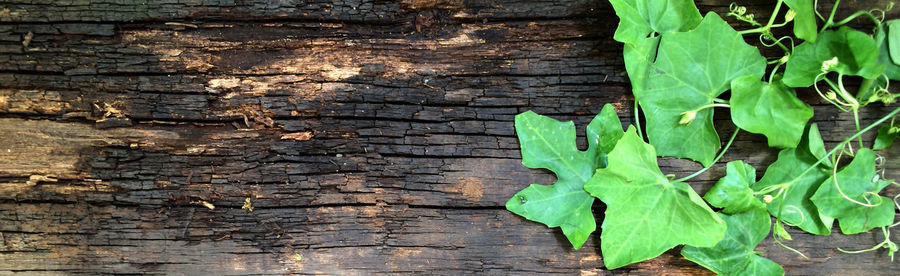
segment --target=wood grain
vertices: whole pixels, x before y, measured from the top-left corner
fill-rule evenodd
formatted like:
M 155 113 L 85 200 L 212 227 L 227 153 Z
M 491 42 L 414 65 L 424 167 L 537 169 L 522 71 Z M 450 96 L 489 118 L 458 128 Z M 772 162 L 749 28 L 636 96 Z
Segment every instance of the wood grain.
M 485 1 L 437 0 L 373 1 L 310 0 L 306 1 L 27 1 L 0 2 L 0 274 L 177 274 L 199 275 L 366 274 L 709 274 L 671 250 L 659 258 L 607 272 L 603 267 L 596 233 L 582 250 L 573 251 L 561 233 L 507 212 L 503 206 L 510 195 L 532 183 L 551 184 L 552 174 L 522 167 L 512 116 L 529 109 L 562 120 L 574 120 L 581 130 L 605 102 L 613 104 L 625 124 L 633 122 L 632 97 L 621 57 L 622 46 L 610 39 L 618 22 L 608 2 L 520 0 Z M 766 239 L 757 250 L 784 266 L 788 274 L 895 274 L 897 269 L 883 250 L 857 255 L 841 254 L 833 248 L 859 249 L 881 242 L 880 233 L 820 237 L 789 230 L 795 239 L 790 244 L 812 257 L 807 261 Z M 742 132 L 722 161 L 745 160 L 762 173 L 778 154 L 760 136 Z M 854 118 L 820 102 L 807 90 L 800 96 L 815 105 L 815 118 L 829 146 L 852 133 Z M 664 158 L 659 161 L 663 172 L 683 176 L 702 168 L 694 162 Z M 723 162 L 690 182 L 702 194 L 725 172 Z M 726 11 L 729 1 L 707 0 L 697 3 L 702 11 Z M 862 110 L 863 122 L 872 122 L 891 108 L 876 106 Z M 716 126 L 724 138 L 734 130 L 726 114 L 716 114 Z M 882 153 L 888 160 L 887 177 L 897 177 L 896 148 Z M 871 9 L 883 2 L 847 1 L 853 9 Z M 770 1 L 750 1 L 751 9 L 771 5 Z M 599 222 L 604 207 L 599 202 L 594 207 Z M 249 197 L 253 210 L 242 208 Z

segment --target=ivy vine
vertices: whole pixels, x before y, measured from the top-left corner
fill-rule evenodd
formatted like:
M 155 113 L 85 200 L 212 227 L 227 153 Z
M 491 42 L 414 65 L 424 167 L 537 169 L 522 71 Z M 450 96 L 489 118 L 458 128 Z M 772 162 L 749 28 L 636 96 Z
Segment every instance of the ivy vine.
M 507 210 L 531 220 L 561 229 L 574 248 L 580 248 L 597 226 L 590 208 L 595 198 L 606 204 L 600 241 L 604 264 L 609 270 L 654 258 L 679 245 L 685 245 L 680 254 L 718 274 L 784 275 L 782 267 L 753 250 L 770 232 L 775 242 L 805 257 L 802 252 L 789 247 L 790 236 L 784 227 L 795 227 L 814 235 L 829 235 L 836 221 L 842 234 L 849 235 L 880 229 L 885 241 L 867 249 L 840 252 L 859 253 L 885 248 L 892 259 L 899 247 L 890 240 L 890 229 L 900 224 L 894 221 L 899 198 L 879 195 L 886 186 L 900 184 L 884 178 L 883 159 L 876 151 L 889 147 L 900 134 L 900 127 L 893 119 L 900 111 L 898 106 L 869 125 L 862 125 L 859 115 L 862 108 L 873 103 L 892 105 L 900 94 L 889 92 L 890 81 L 900 80 L 900 20 L 884 20 L 885 12 L 893 7 L 857 12 L 844 19 L 835 19 L 840 0 L 836 0 L 827 16 L 820 13 L 814 0 L 777 0 L 769 18 L 763 23 L 739 4 L 732 4 L 725 16 L 751 28 L 737 31 L 717 13 L 702 15 L 691 0 L 609 0 L 621 22 L 612 38 L 624 44 L 623 56 L 635 100 L 635 125 L 624 129 L 612 106 L 606 105 L 585 129 L 589 147 L 585 152 L 577 149 L 574 123 L 562 122 L 529 111 L 516 116 L 515 125 L 525 167 L 550 169 L 559 179 L 554 185 L 533 184 L 516 194 L 506 204 Z M 741 161 L 727 162 L 726 173 L 702 198 L 686 182 L 710 168 L 724 155 L 740 130 L 765 136 L 769 146 L 782 149 L 759 180 L 752 166 Z M 854 133 L 830 149 L 826 149 L 816 124 L 809 123 L 814 109 L 797 97 L 797 88 L 813 92 L 842 112 L 852 113 L 855 123 Z M 705 168 L 680 180 L 663 173 L 656 163 L 662 155 L 698 161 Z M 724 146 L 712 121 L 715 109 L 727 109 L 736 128 Z M 760 49 L 745 42 L 758 37 L 761 46 L 780 51 L 783 55 L 767 58 L 760 54 Z M 869 34 L 846 25 L 857 18 L 874 25 Z M 865 143 L 861 134 L 878 129 L 874 143 Z M 792 25 L 793 36 L 778 36 L 782 29 Z M 844 85 L 853 78 L 859 79 L 857 87 Z M 640 126 L 639 115 L 643 114 L 646 126 Z

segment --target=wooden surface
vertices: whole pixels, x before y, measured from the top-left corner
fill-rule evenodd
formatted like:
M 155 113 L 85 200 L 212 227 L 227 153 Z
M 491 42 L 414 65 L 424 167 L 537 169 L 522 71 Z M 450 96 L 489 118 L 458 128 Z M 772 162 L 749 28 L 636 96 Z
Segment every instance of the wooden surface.
M 561 233 L 507 212 L 503 205 L 510 195 L 532 183 L 552 184 L 552 174 L 522 167 L 512 120 L 515 114 L 528 110 L 575 122 L 580 131 L 604 103 L 613 103 L 625 124 L 632 123 L 632 99 L 621 57 L 621 45 L 611 39 L 617 20 L 607 1 L 508 0 L 490 1 L 437 0 L 377 1 L 340 0 L 152 1 L 68 1 L 0 0 L 0 274 L 183 274 L 234 275 L 423 273 L 428 274 L 709 274 L 671 250 L 659 258 L 611 271 L 603 269 L 597 232 L 580 251 L 573 251 Z M 881 242 L 881 234 L 814 236 L 790 229 L 795 240 L 789 243 L 811 257 L 807 261 L 766 239 L 757 250 L 784 266 L 790 275 L 863 275 L 896 274 L 899 268 L 882 250 L 858 255 L 841 254 L 833 248 L 860 249 Z M 745 160 L 762 171 L 777 155 L 760 136 L 743 132 L 722 161 Z M 815 117 L 829 146 L 844 138 L 852 130 L 852 117 L 818 102 Z M 683 160 L 661 159 L 662 171 L 681 177 L 701 168 L 698 164 Z M 720 163 L 690 183 L 701 194 L 725 172 Z M 701 11 L 725 11 L 730 1 L 706 0 L 699 2 Z M 883 153 L 889 159 L 888 176 L 898 177 L 897 149 Z M 863 111 L 863 121 L 872 121 L 891 109 L 876 106 Z M 849 11 L 879 7 L 874 1 L 845 1 Z M 734 131 L 727 116 L 716 114 L 721 137 Z M 602 220 L 602 203 L 594 203 L 598 221 Z M 800 97 L 815 102 L 813 94 L 804 91 Z M 254 210 L 241 209 L 248 197 Z

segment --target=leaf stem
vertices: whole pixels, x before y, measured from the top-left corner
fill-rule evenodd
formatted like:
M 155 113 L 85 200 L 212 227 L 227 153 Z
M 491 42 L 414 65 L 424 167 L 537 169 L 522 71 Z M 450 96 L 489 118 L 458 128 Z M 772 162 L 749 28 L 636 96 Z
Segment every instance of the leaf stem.
M 873 21 L 875 25 L 877 25 L 881 24 L 881 21 L 869 11 L 859 11 L 842 20 L 838 22 L 832 24 L 831 27 L 838 27 L 844 25 L 848 23 L 859 16 L 866 15 Z
M 886 227 L 881 227 L 885 239 L 880 243 L 870 248 L 860 250 L 850 251 L 842 249 L 838 247 L 837 250 L 843 253 L 850 254 L 855 254 L 868 252 L 876 250 L 882 248 L 888 249 L 888 254 L 891 258 L 892 263 L 893 259 L 894 252 L 898 251 L 898 246 L 890 240 L 890 230 Z
M 770 28 L 773 27 L 774 23 L 774 22 L 783 3 L 783 0 L 779 0 L 776 4 L 776 5 L 766 25 L 768 27 L 766 28 Z
M 773 235 L 773 240 L 778 244 L 784 248 L 797 254 L 804 258 L 804 259 L 809 260 L 809 259 L 806 255 L 799 251 L 798 250 L 786 245 L 782 242 L 781 242 L 779 238 L 775 238 Z
M 836 0 L 833 6 L 830 14 L 827 20 L 825 20 L 825 23 L 820 31 L 820 33 L 830 27 L 834 24 L 833 20 L 840 2 L 840 0 Z
M 705 167 L 698 171 L 692 174 L 682 178 L 676 180 L 673 182 L 683 182 L 699 175 L 703 173 L 710 168 L 723 157 L 725 153 L 729 148 L 739 132 L 740 128 L 736 128 L 734 132 L 729 140 L 725 146 L 715 158 L 710 166 Z
M 852 110 L 854 117 L 855 126 L 857 131 L 861 130 L 860 129 L 860 122 L 859 117 L 858 106 L 854 106 L 852 109 Z M 862 139 L 862 137 L 858 137 L 857 139 L 859 144 L 859 147 L 862 148 L 864 147 Z

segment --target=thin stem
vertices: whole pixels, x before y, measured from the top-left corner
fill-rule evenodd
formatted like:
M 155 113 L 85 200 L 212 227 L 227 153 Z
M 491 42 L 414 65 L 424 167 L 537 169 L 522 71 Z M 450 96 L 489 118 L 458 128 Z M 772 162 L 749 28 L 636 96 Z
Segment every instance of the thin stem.
M 852 109 L 852 110 L 854 117 L 855 126 L 857 131 L 861 130 L 860 129 L 860 121 L 859 117 L 858 106 L 854 106 Z M 864 147 L 861 135 L 860 137 L 857 138 L 859 145 L 860 149 Z
M 839 74 L 838 77 L 838 81 L 839 91 L 837 91 L 840 96 L 847 102 L 855 108 L 859 108 L 859 104 L 857 100 L 851 95 L 847 91 L 843 83 L 843 74 Z
M 857 17 L 864 15 L 867 15 L 872 21 L 873 19 L 874 24 L 877 25 L 881 24 L 881 21 L 876 17 L 868 11 L 858 11 L 850 16 L 838 22 L 833 24 L 832 27 L 838 27 L 844 25 L 848 23 Z
M 885 116 L 876 121 L 865 128 L 844 140 L 833 148 L 833 149 L 826 153 L 825 157 L 820 158 L 813 164 L 796 177 L 795 179 L 798 179 L 808 173 L 819 165 L 830 156 L 832 156 L 837 150 L 842 148 L 851 141 L 881 124 L 899 113 L 900 113 L 900 107 L 898 107 Z
M 776 4 L 776 5 L 771 16 L 770 17 L 768 23 L 765 25 L 768 26 L 770 28 L 772 27 L 780 9 L 783 3 L 783 0 L 779 0 Z
M 692 174 L 682 178 L 676 180 L 673 182 L 683 182 L 699 175 L 703 173 L 710 168 L 723 157 L 725 153 L 729 148 L 739 132 L 740 128 L 736 128 L 734 132 L 729 140 L 725 146 L 715 158 L 710 166 L 705 167 L 698 171 Z
M 793 248 L 788 246 L 781 242 L 779 238 L 777 238 L 773 237 L 773 240 L 778 244 L 784 248 L 797 254 L 804 258 L 804 259 L 809 260 L 809 259 L 806 255 L 799 251 Z
M 830 14 L 827 20 L 825 20 L 825 23 L 820 31 L 821 32 L 830 27 L 833 25 L 833 20 L 840 2 L 840 0 L 836 0 L 834 4 Z

